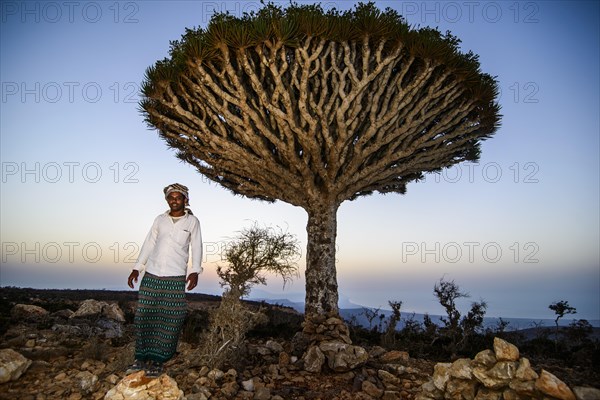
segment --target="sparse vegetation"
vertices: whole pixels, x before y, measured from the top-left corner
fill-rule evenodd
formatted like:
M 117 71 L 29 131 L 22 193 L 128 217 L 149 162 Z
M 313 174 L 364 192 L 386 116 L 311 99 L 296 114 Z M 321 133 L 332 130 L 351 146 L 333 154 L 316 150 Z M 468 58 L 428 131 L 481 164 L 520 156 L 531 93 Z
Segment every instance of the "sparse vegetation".
M 576 308 L 569 305 L 568 301 L 560 300 L 562 301 L 555 302 L 549 305 L 548 308 L 554 311 L 556 315 L 555 322 L 555 328 L 556 326 L 555 335 L 555 343 L 559 342 L 558 341 L 559 329 L 559 320 L 567 314 L 577 314 Z
M 239 292 L 228 291 L 224 293 L 219 307 L 212 312 L 210 316 L 210 322 L 208 330 L 201 337 L 198 352 L 198 365 L 206 365 L 212 368 L 220 369 L 227 363 L 235 365 L 239 358 L 244 356 L 244 342 L 247 332 L 260 323 L 267 323 L 266 317 L 261 310 L 256 311 L 252 311 L 241 302 Z
M 407 351 L 414 357 L 424 358 L 437 361 L 446 361 L 461 357 L 472 357 L 480 351 L 492 347 L 493 337 L 501 337 L 517 345 L 525 356 L 548 367 L 568 367 L 580 370 L 600 370 L 600 341 L 592 336 L 594 329 L 587 320 L 577 320 L 557 331 L 551 327 L 545 327 L 542 322 L 535 323 L 532 328 L 520 331 L 507 329 L 510 323 L 500 318 L 495 326 L 484 327 L 483 322 L 487 306 L 486 301 L 473 302 L 464 317 L 457 306 L 457 299 L 469 297 L 455 282 L 442 279 L 435 284 L 433 293 L 447 313 L 436 324 L 428 314 L 424 314 L 422 322 L 416 320 L 413 314 L 401 319 L 403 328 L 392 331 L 392 326 L 396 327 L 400 312 L 401 301 L 390 302 L 392 312 L 384 323 L 385 330 L 380 329 L 371 322 L 382 313 L 381 309 L 363 309 L 362 314 L 367 320 L 363 329 L 354 318 L 349 321 L 352 341 L 366 345 L 377 343 L 388 349 L 397 349 Z M 576 310 L 565 301 L 552 304 L 551 309 L 557 311 L 556 325 L 559 318 Z
M 385 331 L 382 336 L 382 344 L 390 346 L 394 345 L 396 341 L 396 328 L 399 321 L 400 323 L 402 301 L 389 301 L 388 303 L 392 310 L 392 314 L 387 322 Z
M 47 290 L 12 288 L 0 288 L 0 297 L 9 329 L 2 337 L 1 347 L 16 347 L 30 359 L 44 361 L 47 366 L 59 365 L 63 369 L 81 365 L 87 360 L 87 365 L 107 365 L 99 377 L 102 382 L 112 373 L 122 376 L 124 369 L 131 364 L 133 350 L 132 325 L 126 322 L 123 337 L 117 341 L 87 335 L 83 325 L 77 324 L 80 329 L 64 335 L 49 329 L 40 332 L 37 322 L 18 321 L 10 317 L 10 310 L 16 304 L 35 304 L 48 309 L 47 305 L 61 302 L 75 308 L 84 299 L 112 299 L 126 309 L 135 298 L 135 292 L 126 291 L 58 290 Z M 220 297 L 193 293 L 188 295 L 192 307 L 187 324 L 188 333 L 183 335 L 178 362 L 170 367 L 170 371 L 177 379 L 187 376 L 187 371 L 203 364 L 205 359 L 198 356 L 202 341 L 198 341 L 198 334 L 209 332 L 208 311 L 216 309 L 221 305 L 230 311 L 219 323 L 223 328 L 214 337 L 234 337 L 241 332 L 231 321 L 239 322 L 239 314 L 246 318 L 268 316 L 263 323 L 248 331 L 238 347 L 225 347 L 214 355 L 214 360 L 239 371 L 251 371 L 265 361 L 250 350 L 272 338 L 286 345 L 286 350 L 293 347 L 293 335 L 301 329 L 302 316 L 291 309 L 257 302 L 242 301 L 234 295 L 221 301 Z M 518 346 L 522 354 L 538 367 L 554 373 L 570 385 L 598 386 L 600 379 L 600 343 L 598 339 L 598 328 L 593 328 L 588 321 L 581 319 L 561 328 L 557 346 L 553 340 L 554 324 L 543 326 L 541 322 L 529 329 L 511 332 L 506 321 L 500 320 L 496 325 L 476 330 L 457 354 L 470 357 L 481 350 L 490 348 L 493 337 L 499 336 Z M 398 314 L 386 314 L 387 318 L 381 323 L 382 309 L 374 314 L 372 329 L 361 328 L 356 322 L 352 324 L 351 336 L 354 343 L 369 349 L 376 345 L 390 350 L 401 350 L 409 353 L 411 359 L 430 366 L 437 362 L 452 361 L 451 344 L 443 335 L 444 323 L 427 315 L 418 320 L 414 314 L 400 313 L 400 301 L 394 301 Z M 46 343 L 39 341 L 43 351 L 25 348 L 29 334 L 37 334 L 39 338 L 55 338 Z M 26 378 L 13 384 L 22 389 L 31 381 Z M 52 316 L 58 324 L 68 324 L 64 317 Z M 391 328 L 398 317 L 397 330 L 390 336 Z M 218 350 L 223 343 L 214 341 L 212 348 Z M 267 363 L 277 363 L 277 357 L 273 354 Z M 184 390 L 190 391 L 193 380 L 185 384 Z M 230 301 L 243 306 L 231 308 Z M 94 321 L 90 319 L 88 328 L 94 326 Z M 330 376 L 323 376 L 325 385 Z M 469 316 L 467 310 L 461 320 Z M 229 358 L 224 355 L 230 349 Z
M 368 322 L 369 322 L 369 326 L 368 329 L 371 330 L 375 328 L 376 331 L 376 327 L 373 327 L 373 322 L 379 315 L 380 308 L 370 309 L 372 308 L 363 307 L 363 309 L 362 314 L 366 317 Z
M 456 300 L 460 298 L 467 298 L 471 296 L 468 293 L 462 292 L 457 284 L 453 281 L 447 281 L 442 278 L 434 286 L 434 293 L 440 303 L 446 311 L 447 316 L 440 318 L 443 324 L 439 331 L 440 338 L 444 343 L 448 343 L 446 347 L 453 357 L 459 354 L 469 354 L 469 348 L 472 341 L 476 339 L 476 335 L 482 328 L 483 319 L 487 308 L 486 302 L 482 300 L 471 304 L 471 308 L 465 316 L 461 318 L 461 314 L 456 305 Z
M 294 235 L 267 227 L 262 228 L 255 224 L 249 228 L 243 229 L 226 250 L 223 256 L 228 265 L 217 267 L 217 273 L 221 280 L 221 285 L 226 288 L 219 307 L 211 313 L 209 328 L 203 334 L 200 340 L 199 357 L 200 362 L 213 368 L 220 368 L 227 362 L 233 365 L 244 353 L 244 341 L 247 333 L 258 325 L 265 324 L 268 320 L 262 309 L 253 312 L 241 302 L 241 298 L 249 293 L 252 286 L 258 284 L 266 284 L 264 273 L 268 272 L 283 277 L 284 285 L 294 277 L 297 271 L 294 261 L 298 255 L 297 241 Z

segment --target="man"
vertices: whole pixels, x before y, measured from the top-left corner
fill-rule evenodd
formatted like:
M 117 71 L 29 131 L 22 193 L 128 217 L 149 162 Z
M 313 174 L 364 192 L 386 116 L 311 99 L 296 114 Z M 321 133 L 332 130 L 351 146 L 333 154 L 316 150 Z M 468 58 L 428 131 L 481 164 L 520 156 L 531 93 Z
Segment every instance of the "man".
M 175 183 L 164 188 L 165 198 L 169 206 L 169 210 L 156 217 L 141 249 L 139 257 L 128 279 L 128 285 L 133 289 L 141 271 L 145 272 L 139 288 L 138 304 L 135 316 L 136 337 L 135 362 L 127 371 L 127 373 L 145 369 L 148 377 L 156 377 L 162 374 L 164 363 L 172 358 L 176 351 L 179 335 L 186 315 L 185 284 L 190 291 L 197 286 L 198 276 L 202 271 L 202 240 L 199 220 L 185 207 L 189 205 L 188 187 Z

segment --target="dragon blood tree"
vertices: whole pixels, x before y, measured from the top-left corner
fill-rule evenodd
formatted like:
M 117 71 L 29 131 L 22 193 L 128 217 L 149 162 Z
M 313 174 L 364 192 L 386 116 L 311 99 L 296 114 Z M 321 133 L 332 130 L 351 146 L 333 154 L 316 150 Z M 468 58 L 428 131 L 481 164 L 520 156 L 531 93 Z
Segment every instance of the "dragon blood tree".
M 477 55 L 459 51 L 460 39 L 430 28 L 412 29 L 395 10 L 380 11 L 371 3 L 360 3 L 350 11 L 325 11 L 318 5 L 291 5 L 284 9 L 269 3 L 257 12 L 238 17 L 216 13 L 206 28 L 187 29 L 181 40 L 171 41 L 170 56 L 147 69 L 142 88 L 141 111 L 150 127 L 156 128 L 169 147 L 177 149 L 177 157 L 193 166 L 202 174 L 236 194 L 268 201 L 280 200 L 303 208 L 308 212 L 305 321 L 316 320 L 319 315 L 338 316 L 338 291 L 335 262 L 336 214 L 341 202 L 373 193 L 405 193 L 407 183 L 424 178 L 424 173 L 438 171 L 466 160 L 477 161 L 481 142 L 490 137 L 499 126 L 498 88 L 494 77 L 481 72 Z

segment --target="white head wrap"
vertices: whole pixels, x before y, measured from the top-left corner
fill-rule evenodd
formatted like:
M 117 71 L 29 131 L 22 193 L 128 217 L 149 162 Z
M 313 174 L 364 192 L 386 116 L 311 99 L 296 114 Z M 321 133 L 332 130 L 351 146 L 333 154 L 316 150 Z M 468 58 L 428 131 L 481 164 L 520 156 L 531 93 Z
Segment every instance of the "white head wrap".
M 188 188 L 185 186 L 178 183 L 174 183 L 164 188 L 163 191 L 165 195 L 165 199 L 170 193 L 175 192 L 177 192 L 182 194 L 185 198 L 185 205 L 189 207 L 189 201 Z

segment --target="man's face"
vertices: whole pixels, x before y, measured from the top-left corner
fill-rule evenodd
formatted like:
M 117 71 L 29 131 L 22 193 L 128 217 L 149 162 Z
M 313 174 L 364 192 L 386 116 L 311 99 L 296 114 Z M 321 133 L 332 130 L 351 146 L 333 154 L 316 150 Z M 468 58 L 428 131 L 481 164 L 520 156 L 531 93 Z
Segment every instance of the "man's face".
M 177 212 L 175 213 L 181 212 L 184 210 L 185 206 L 185 198 L 181 193 L 177 192 L 171 192 L 166 198 L 167 201 L 170 208 L 171 212 Z

